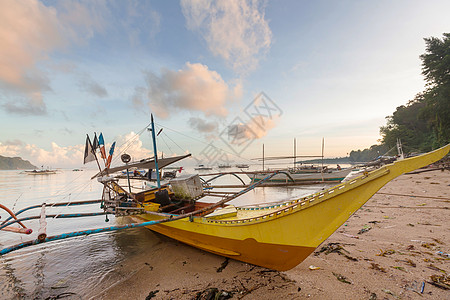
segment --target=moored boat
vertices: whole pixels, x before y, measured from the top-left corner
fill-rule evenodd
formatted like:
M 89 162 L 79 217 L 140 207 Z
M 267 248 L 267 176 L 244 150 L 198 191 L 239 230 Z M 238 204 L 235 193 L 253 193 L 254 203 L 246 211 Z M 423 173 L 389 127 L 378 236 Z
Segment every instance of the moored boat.
M 333 170 L 325 169 L 321 172 L 322 171 L 314 169 L 290 170 L 284 170 L 280 172 L 269 180 L 271 182 L 287 182 L 292 181 L 296 182 L 307 181 L 328 181 L 341 182 L 351 171 L 350 167 L 349 169 Z M 253 182 L 257 182 L 265 178 L 270 172 L 262 172 L 258 173 L 249 173 L 248 176 Z
M 56 174 L 57 172 L 56 170 L 46 169 L 42 169 L 36 170 L 36 169 L 32 171 L 24 171 L 25 174 L 32 175 L 47 175 Z
M 249 165 L 247 164 L 237 164 L 236 167 L 241 169 L 245 168 L 249 168 Z
M 231 168 L 231 165 L 227 164 L 220 164 L 219 163 L 218 168 L 222 168 L 220 169 L 225 168 Z
M 212 167 L 209 167 L 202 164 L 199 164 L 198 166 L 193 169 L 198 170 L 212 170 Z

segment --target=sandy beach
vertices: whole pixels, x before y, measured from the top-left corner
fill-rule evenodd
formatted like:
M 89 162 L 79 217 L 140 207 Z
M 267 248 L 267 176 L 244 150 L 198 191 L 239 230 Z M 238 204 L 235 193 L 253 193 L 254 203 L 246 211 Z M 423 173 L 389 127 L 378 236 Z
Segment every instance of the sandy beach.
M 448 254 L 450 250 L 450 171 L 438 171 L 415 174 L 405 174 L 387 184 L 301 264 L 286 272 L 274 271 L 225 258 L 196 249 L 159 235 L 157 244 L 147 253 L 137 255 L 125 265 L 117 265 L 115 271 L 103 279 L 98 290 L 89 292 L 87 298 L 98 299 L 226 299 L 230 297 L 234 299 L 373 299 L 449 299 L 450 291 L 433 285 L 432 276 L 445 276 L 450 271 Z M 211 296 L 220 293 L 222 298 Z M 149 230 L 148 235 L 156 235 Z

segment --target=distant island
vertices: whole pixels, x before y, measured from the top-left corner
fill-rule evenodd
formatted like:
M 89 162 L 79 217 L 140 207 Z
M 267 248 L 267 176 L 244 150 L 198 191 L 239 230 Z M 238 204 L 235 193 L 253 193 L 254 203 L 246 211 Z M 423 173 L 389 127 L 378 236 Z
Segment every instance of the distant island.
M 0 155 L 0 170 L 23 170 L 32 169 L 36 169 L 38 168 L 30 163 L 30 162 L 19 157 L 5 157 Z

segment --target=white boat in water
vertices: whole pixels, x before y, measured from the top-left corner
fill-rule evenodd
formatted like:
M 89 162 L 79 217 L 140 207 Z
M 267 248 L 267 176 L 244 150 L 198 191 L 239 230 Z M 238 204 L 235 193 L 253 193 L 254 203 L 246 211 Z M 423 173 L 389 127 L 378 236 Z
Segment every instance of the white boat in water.
M 227 164 L 221 164 L 217 167 L 220 168 L 231 168 L 231 165 Z
M 57 172 L 56 170 L 44 169 L 39 169 L 41 170 L 25 171 L 24 172 L 25 174 L 32 175 L 45 175 L 56 174 Z
M 242 168 L 240 169 L 245 168 L 249 168 L 249 165 L 247 164 L 237 164 L 236 167 L 238 168 Z
M 212 167 L 209 167 L 202 164 L 199 165 L 199 166 L 194 169 L 197 170 L 212 170 Z
M 309 171 L 305 169 L 298 171 L 292 169 L 284 171 L 279 171 L 280 173 L 272 177 L 268 182 L 287 182 L 292 181 L 296 182 L 301 181 L 330 181 L 341 182 L 351 171 L 350 167 L 349 169 L 333 170 L 326 169 L 322 172 L 315 170 Z M 270 172 L 263 172 L 259 173 L 255 173 L 247 174 L 250 179 L 254 182 L 260 181 L 272 173 Z

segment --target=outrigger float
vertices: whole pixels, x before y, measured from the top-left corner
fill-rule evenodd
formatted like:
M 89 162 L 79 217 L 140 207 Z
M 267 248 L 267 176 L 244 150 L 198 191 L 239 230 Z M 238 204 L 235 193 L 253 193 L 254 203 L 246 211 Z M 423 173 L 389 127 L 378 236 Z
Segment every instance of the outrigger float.
M 138 227 L 145 227 L 184 243 L 209 252 L 267 268 L 281 271 L 288 270 L 296 266 L 304 260 L 382 187 L 390 181 L 404 173 L 426 166 L 443 158 L 450 151 L 450 143 L 440 149 L 418 156 L 400 160 L 369 172 L 351 180 L 307 196 L 274 205 L 236 207 L 228 203 L 277 175 L 277 171 L 240 191 L 227 196 L 215 203 L 202 202 L 205 192 L 198 175 L 172 179 L 168 185 L 161 185 L 158 171 L 158 187 L 154 189 L 138 192 L 133 191 L 130 184 L 124 185 L 116 178 L 110 175 L 113 169 L 102 171 L 95 176 L 104 187 L 102 200 L 94 200 L 102 203 L 103 210 L 100 214 L 112 213 L 118 216 L 129 216 L 136 222 L 124 225 L 99 228 L 74 232 L 48 237 L 42 229 L 45 219 L 45 205 L 42 206 L 41 219 L 41 234 L 39 239 L 18 244 L 1 250 L 2 255 L 27 246 L 71 237 Z M 1 223 L 0 230 L 11 229 L 12 224 L 27 220 L 16 218 L 21 212 L 15 214 L 11 213 L 13 217 Z M 165 164 L 169 161 L 158 160 L 156 154 L 153 160 L 145 161 L 145 167 L 153 167 L 158 170 L 158 163 Z M 153 127 L 152 130 L 155 154 L 157 153 Z M 131 166 L 127 164 L 115 171 L 125 170 Z M 176 161 L 185 157 L 170 158 Z M 84 203 L 71 203 L 71 205 L 80 205 Z

